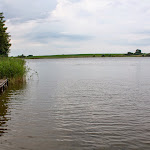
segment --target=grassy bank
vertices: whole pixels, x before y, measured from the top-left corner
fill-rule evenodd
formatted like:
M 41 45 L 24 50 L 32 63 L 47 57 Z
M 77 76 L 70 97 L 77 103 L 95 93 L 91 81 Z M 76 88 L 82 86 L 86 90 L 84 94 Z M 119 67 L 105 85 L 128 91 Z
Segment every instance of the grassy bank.
M 46 59 L 61 58 L 76 58 L 91 57 L 142 57 L 147 56 L 145 54 L 133 55 L 135 54 L 130 55 L 126 54 L 72 54 L 68 55 L 52 55 L 38 56 L 27 56 L 23 58 L 30 59 Z
M 0 60 L 0 79 L 7 78 L 11 81 L 12 81 L 12 82 L 16 80 L 16 81 L 20 81 L 22 80 L 24 75 L 26 72 L 25 60 L 21 59 L 13 58 L 9 58 L 1 57 Z

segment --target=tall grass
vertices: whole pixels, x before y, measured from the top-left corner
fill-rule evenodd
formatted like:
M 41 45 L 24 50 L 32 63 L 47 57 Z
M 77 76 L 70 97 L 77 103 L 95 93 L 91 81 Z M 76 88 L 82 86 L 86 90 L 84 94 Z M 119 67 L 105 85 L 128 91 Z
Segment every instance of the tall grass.
M 7 78 L 11 80 L 18 80 L 23 79 L 24 74 L 25 76 L 26 71 L 25 60 L 21 59 L 13 58 L 7 58 L 1 57 L 0 60 L 0 79 L 5 78 Z

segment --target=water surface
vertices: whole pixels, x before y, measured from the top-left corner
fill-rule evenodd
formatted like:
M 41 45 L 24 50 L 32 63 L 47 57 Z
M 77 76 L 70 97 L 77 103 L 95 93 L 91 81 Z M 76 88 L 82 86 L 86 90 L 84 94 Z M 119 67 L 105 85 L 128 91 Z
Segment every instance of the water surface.
M 0 150 L 18 150 L 22 149 L 33 150 L 88 150 L 150 150 L 150 68 L 150 58 L 75 58 L 73 59 L 61 59 L 27 60 L 27 65 L 32 69 L 27 77 L 27 83 L 22 85 L 17 85 L 14 87 L 10 87 L 0 98 Z

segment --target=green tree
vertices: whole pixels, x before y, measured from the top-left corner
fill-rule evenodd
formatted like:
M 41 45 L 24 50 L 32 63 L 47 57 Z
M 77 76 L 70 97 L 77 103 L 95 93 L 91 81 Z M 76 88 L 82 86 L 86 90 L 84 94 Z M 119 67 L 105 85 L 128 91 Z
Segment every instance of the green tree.
M 7 28 L 6 26 L 5 28 L 5 22 L 4 18 L 3 13 L 0 13 L 0 55 L 3 55 L 8 56 L 8 52 L 9 54 L 11 44 L 10 43 L 10 37 L 9 33 L 6 32 Z

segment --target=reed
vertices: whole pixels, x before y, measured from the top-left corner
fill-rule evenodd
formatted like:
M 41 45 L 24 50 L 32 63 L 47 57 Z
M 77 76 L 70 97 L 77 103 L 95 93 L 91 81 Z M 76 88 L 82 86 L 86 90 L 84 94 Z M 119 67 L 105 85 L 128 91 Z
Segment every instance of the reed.
M 0 79 L 7 78 L 13 81 L 14 82 L 16 80 L 21 81 L 23 78 L 26 72 L 25 60 L 23 59 L 12 58 L 0 57 Z

